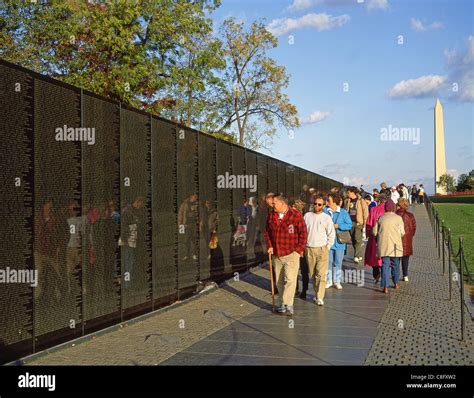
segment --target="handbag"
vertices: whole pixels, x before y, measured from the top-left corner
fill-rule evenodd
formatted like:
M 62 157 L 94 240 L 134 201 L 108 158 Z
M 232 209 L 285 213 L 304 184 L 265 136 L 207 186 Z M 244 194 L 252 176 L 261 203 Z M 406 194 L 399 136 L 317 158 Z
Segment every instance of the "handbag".
M 349 232 L 350 231 L 345 231 L 337 232 L 336 230 L 336 235 L 338 243 L 343 244 L 347 244 L 352 242 L 351 236 Z M 340 215 L 340 213 L 339 213 L 336 220 L 335 224 L 337 224 L 338 219 Z

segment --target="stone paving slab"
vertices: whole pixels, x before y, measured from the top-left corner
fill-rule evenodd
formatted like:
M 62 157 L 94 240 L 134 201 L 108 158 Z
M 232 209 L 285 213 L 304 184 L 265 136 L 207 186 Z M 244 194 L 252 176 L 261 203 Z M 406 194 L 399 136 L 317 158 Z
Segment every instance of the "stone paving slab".
M 377 327 L 384 313 L 388 299 L 370 284 L 371 277 L 366 272 L 364 285 L 344 284 L 343 290 L 327 289 L 324 307 L 319 307 L 314 304 L 311 283 L 307 300 L 295 299 L 295 315 L 291 318 L 270 313 L 267 309 L 259 309 L 186 349 L 163 363 L 165 365 L 197 364 L 218 365 L 363 365 L 378 331 Z M 346 258 L 345 263 L 347 269 L 353 268 L 354 264 Z
M 325 307 L 319 308 L 312 301 L 311 288 L 307 300 L 295 299 L 296 312 L 290 328 L 288 317 L 271 314 L 271 296 L 269 292 L 269 273 L 267 268 L 257 268 L 239 281 L 230 281 L 214 291 L 182 305 L 115 331 L 101 335 L 94 339 L 40 357 L 26 358 L 25 363 L 33 365 L 88 365 L 107 364 L 120 365 L 181 364 L 185 357 L 189 364 L 211 364 L 215 363 L 238 364 L 299 364 L 303 365 L 362 364 L 376 334 L 378 321 L 382 316 L 387 299 L 371 286 L 346 285 L 343 291 L 328 289 Z M 179 328 L 179 322 L 184 320 L 185 328 Z M 348 269 L 355 264 L 346 261 Z M 193 355 L 197 356 L 193 361 L 189 358 Z M 227 355 L 233 358 L 222 360 Z M 173 362 L 166 362 L 169 357 Z
M 220 288 L 165 311 L 159 311 L 143 320 L 117 330 L 100 335 L 93 339 L 45 355 L 23 358 L 24 362 L 29 365 L 154 365 L 161 362 L 242 317 L 253 312 L 262 306 L 266 306 L 271 309 L 271 296 L 268 291 L 259 287 L 261 280 L 260 276 L 269 272 L 264 269 L 257 269 L 238 282 L 230 281 Z

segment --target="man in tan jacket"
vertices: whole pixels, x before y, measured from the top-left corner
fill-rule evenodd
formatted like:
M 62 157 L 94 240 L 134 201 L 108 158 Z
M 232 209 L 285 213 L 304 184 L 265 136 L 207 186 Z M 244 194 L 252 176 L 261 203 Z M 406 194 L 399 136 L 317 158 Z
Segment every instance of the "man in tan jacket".
M 363 200 L 358 189 L 355 187 L 349 187 L 347 190 L 347 198 L 344 204 L 345 209 L 349 214 L 352 220 L 353 226 L 350 232 L 354 249 L 354 262 L 359 264 L 362 260 L 362 253 L 363 231 L 368 218 L 369 211 L 368 210 L 368 206 L 365 200 Z
M 395 215 L 396 205 L 390 198 L 385 204 L 385 214 L 379 218 L 373 229 L 373 233 L 377 240 L 377 254 L 382 260 L 382 266 L 381 287 L 384 293 L 388 293 L 388 287 L 391 273 L 394 284 L 394 288 L 398 289 L 400 287 L 399 283 L 400 273 L 400 258 L 403 257 L 403 248 L 402 237 L 405 233 L 403 218 L 396 214 Z

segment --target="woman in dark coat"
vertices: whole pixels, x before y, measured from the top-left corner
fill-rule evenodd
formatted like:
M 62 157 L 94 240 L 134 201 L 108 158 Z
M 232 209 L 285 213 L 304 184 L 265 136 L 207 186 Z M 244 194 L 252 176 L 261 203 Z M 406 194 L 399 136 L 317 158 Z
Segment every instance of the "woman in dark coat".
M 415 218 L 413 214 L 407 211 L 409 204 L 408 200 L 404 198 L 400 198 L 398 201 L 398 209 L 396 212 L 396 214 L 402 217 L 404 224 L 405 234 L 402 238 L 403 250 L 402 264 L 403 280 L 408 283 L 408 270 L 409 258 L 413 253 L 413 238 L 416 232 L 416 222 Z

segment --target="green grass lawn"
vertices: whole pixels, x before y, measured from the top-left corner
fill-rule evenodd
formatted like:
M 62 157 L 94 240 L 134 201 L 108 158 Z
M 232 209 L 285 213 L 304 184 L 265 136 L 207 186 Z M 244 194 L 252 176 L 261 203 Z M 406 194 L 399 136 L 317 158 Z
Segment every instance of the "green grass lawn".
M 464 238 L 464 248 L 466 260 L 471 273 L 474 277 L 474 204 L 439 203 L 436 203 L 435 206 L 445 226 L 451 228 L 451 233 L 454 253 L 457 253 L 459 246 L 459 237 L 461 234 Z

